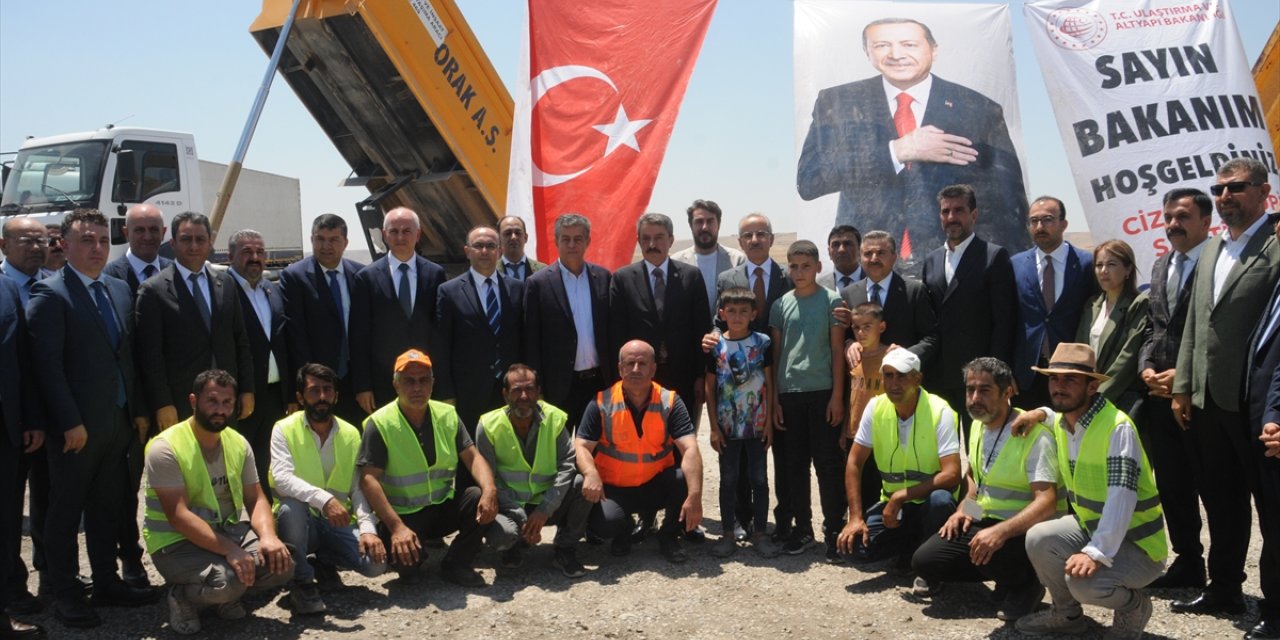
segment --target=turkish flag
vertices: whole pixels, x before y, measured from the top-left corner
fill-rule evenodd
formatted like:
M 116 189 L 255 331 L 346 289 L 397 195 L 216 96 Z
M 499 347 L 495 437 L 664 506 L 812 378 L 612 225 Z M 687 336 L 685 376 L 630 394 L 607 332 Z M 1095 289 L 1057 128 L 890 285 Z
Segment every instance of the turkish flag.
M 555 259 L 553 220 L 562 213 L 578 213 L 592 220 L 592 229 L 588 260 L 612 269 L 630 262 L 636 245 L 635 222 L 647 206 L 683 96 L 715 6 L 715 0 L 612 0 L 584 3 L 561 0 L 529 0 L 528 67 L 517 90 L 517 130 L 513 138 L 508 214 L 532 218 L 531 231 L 540 261 Z

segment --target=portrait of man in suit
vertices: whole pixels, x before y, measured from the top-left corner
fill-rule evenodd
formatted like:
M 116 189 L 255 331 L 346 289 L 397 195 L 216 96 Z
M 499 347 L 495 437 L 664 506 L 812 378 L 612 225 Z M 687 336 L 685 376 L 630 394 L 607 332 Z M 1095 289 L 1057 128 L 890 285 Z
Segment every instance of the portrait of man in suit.
M 802 199 L 811 200 L 832 193 L 840 193 L 835 223 L 886 230 L 900 243 L 925 248 L 938 246 L 944 239 L 936 221 L 934 195 L 946 184 L 970 183 L 989 203 L 977 230 L 992 241 L 1015 252 L 1029 245 L 1021 228 L 1027 208 L 1021 165 L 1012 143 L 1002 106 L 983 94 L 937 76 L 931 69 L 941 49 L 928 25 L 909 18 L 890 17 L 870 22 L 862 31 L 862 49 L 879 75 L 822 89 L 817 96 L 797 167 L 797 189 Z

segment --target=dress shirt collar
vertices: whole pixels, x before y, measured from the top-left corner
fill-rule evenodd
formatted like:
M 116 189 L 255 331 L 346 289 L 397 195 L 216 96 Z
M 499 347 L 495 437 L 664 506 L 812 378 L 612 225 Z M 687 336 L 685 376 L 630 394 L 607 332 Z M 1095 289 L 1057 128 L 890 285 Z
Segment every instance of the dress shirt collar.
M 345 274 L 344 269 L 344 262 L 341 258 L 338 262 L 337 265 L 331 268 L 326 267 L 317 260 L 316 259 L 316 265 L 327 280 L 329 271 L 336 271 L 340 281 L 344 279 Z M 394 259 L 394 257 L 388 254 L 389 258 Z
M 1207 242 L 1207 238 L 1185 253 L 1184 272 L 1195 266 Z
M 233 268 L 227 269 L 231 275 L 239 284 L 244 291 L 252 297 L 254 295 L 259 292 L 265 292 L 265 287 L 262 286 L 266 276 L 260 278 L 256 286 L 251 283 Z
M 1061 266 L 1065 267 L 1066 258 L 1070 249 L 1069 243 L 1064 240 L 1055 250 L 1047 254 L 1037 247 L 1036 251 L 1037 261 L 1042 263 L 1046 257 L 1051 258 L 1055 264 L 1055 269 Z
M 154 268 L 155 272 L 159 272 L 161 268 L 160 260 L 158 255 L 150 262 L 144 261 L 138 257 L 129 249 L 126 253 L 126 257 L 131 267 L 135 274 L 139 275 L 140 279 L 145 267 L 149 265 Z
M 387 256 L 390 269 L 393 277 L 398 276 L 400 264 L 406 264 L 409 268 L 409 276 L 417 276 L 417 267 L 415 258 L 411 257 L 408 261 L 402 261 L 395 257 L 394 254 L 388 253 Z
M 666 258 L 663 262 L 655 266 L 655 265 L 647 260 L 642 260 L 646 273 L 650 279 L 652 279 L 654 270 L 656 267 L 662 269 L 664 281 L 669 281 L 671 275 L 670 262 L 670 258 Z
M 873 281 L 866 286 L 869 294 L 871 290 L 872 284 L 878 284 L 882 289 L 882 296 L 887 294 L 894 276 L 894 272 L 891 270 L 885 278 L 877 282 Z M 870 280 L 869 275 L 867 280 Z
M 73 267 L 70 263 L 67 263 L 67 268 L 71 270 L 80 280 L 88 290 L 93 283 L 99 282 L 102 280 L 102 276 L 101 272 L 97 278 L 91 278 Z
M 773 259 L 767 257 L 764 262 L 760 264 L 753 263 L 749 260 L 746 261 L 745 265 L 748 277 L 754 276 L 755 270 L 758 267 L 763 269 L 764 278 L 768 279 L 772 274 Z
M 1268 221 L 1268 215 L 1262 215 L 1235 240 L 1232 239 L 1229 228 L 1223 231 L 1223 239 L 1224 243 L 1229 245 L 1240 244 L 1247 244 L 1251 237 Z
M 557 259 L 560 271 L 570 277 L 577 279 L 586 276 L 588 273 L 587 262 L 583 263 L 579 274 L 575 274 L 561 261 Z
M 35 275 L 29 276 L 18 269 L 6 259 L 0 265 L 0 270 L 8 277 L 18 284 L 20 288 L 24 286 L 28 280 L 40 280 L 42 269 L 37 271 Z
M 913 107 L 913 112 L 916 116 L 918 127 L 922 117 L 924 108 L 927 106 L 932 86 L 933 76 L 931 72 L 925 79 L 905 90 L 899 89 L 891 84 L 882 75 L 882 84 L 890 106 L 891 115 L 896 108 L 896 96 L 901 93 L 907 93 L 919 107 Z
M 193 271 L 188 269 L 179 262 L 175 260 L 173 264 L 176 268 L 179 275 L 184 283 L 189 283 L 189 278 Z M 206 280 L 210 277 L 207 269 L 205 265 L 202 265 L 200 271 L 206 275 Z
M 500 285 L 501 279 L 500 273 L 496 271 L 490 276 L 485 276 L 473 268 L 469 268 L 468 272 L 473 280 L 475 287 L 483 298 L 486 292 L 484 283 L 487 278 L 491 278 L 495 286 Z
M 518 261 L 510 261 L 504 255 L 501 259 L 501 267 L 504 272 L 509 265 L 522 265 L 527 273 L 529 266 L 528 257 L 523 257 Z
M 951 249 L 949 244 L 944 244 L 946 253 L 948 256 L 955 255 L 962 256 L 966 250 L 972 243 L 977 234 L 972 232 L 953 249 Z

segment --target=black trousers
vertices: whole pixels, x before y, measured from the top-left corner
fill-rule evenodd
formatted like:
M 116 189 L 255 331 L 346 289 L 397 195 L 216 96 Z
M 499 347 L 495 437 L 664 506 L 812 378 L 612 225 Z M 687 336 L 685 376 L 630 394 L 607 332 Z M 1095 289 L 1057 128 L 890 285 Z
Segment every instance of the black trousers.
M 969 555 L 969 543 L 978 532 L 1001 522 L 994 519 L 984 519 L 972 523 L 968 531 L 950 541 L 935 533 L 928 535 L 912 557 L 912 566 L 914 571 L 931 582 L 980 582 L 991 580 L 1001 587 L 1017 588 L 1030 585 L 1036 581 L 1037 577 L 1027 555 L 1025 547 L 1025 535 L 1006 540 L 1003 546 L 992 554 L 986 565 L 978 566 L 973 564 Z
M 1181 429 L 1174 418 L 1169 399 L 1151 396 L 1145 401 L 1141 416 L 1132 416 L 1137 420 L 1139 433 L 1153 469 L 1168 534 L 1173 550 L 1179 558 L 1197 559 L 1203 556 L 1204 550 L 1200 538 L 1202 523 L 1200 512 L 1200 498 L 1197 486 L 1203 473 L 1196 447 L 1196 439 L 1192 432 Z
M 143 550 L 139 524 L 138 499 L 145 462 L 145 447 L 138 437 L 136 429 L 131 429 L 128 438 L 125 467 L 126 477 L 124 481 L 125 491 L 121 505 L 120 526 L 118 530 L 118 557 L 124 563 L 140 566 Z
M 431 505 L 413 513 L 400 515 L 402 522 L 418 535 L 421 543 L 425 538 L 441 538 L 454 532 L 458 533 L 442 560 L 443 563 L 470 567 L 482 547 L 484 528 L 476 522 L 476 513 L 482 491 L 477 487 L 457 490 L 452 498 L 438 504 Z M 391 551 L 391 531 L 380 522 L 377 526 L 377 532 L 388 552 L 388 563 L 391 569 L 402 571 L 417 568 L 398 563 Z M 426 559 L 425 545 L 420 552 L 420 562 Z
M 11 441 L 3 412 L 0 412 L 0 495 L 10 496 L 22 486 L 19 473 L 19 459 L 21 450 Z M 0 512 L 0 552 L 5 559 L 14 558 L 19 556 L 21 529 L 21 507 L 15 510 L 6 505 Z M 13 562 L 7 560 L 0 563 L 0 587 L 10 585 L 15 567 Z M 9 588 L 0 588 L 0 617 L 7 622 L 8 618 L 3 612 L 8 603 Z
M 783 414 L 787 437 L 786 470 L 790 504 L 793 513 L 795 530 L 802 533 L 812 533 L 810 466 L 811 462 L 818 480 L 820 503 L 824 519 L 823 532 L 833 540 L 843 527 L 848 506 L 844 485 L 845 456 L 838 445 L 842 427 L 829 425 L 824 414 L 832 393 L 828 390 L 817 391 L 779 394 L 779 404 Z
M 272 499 L 272 493 L 267 479 L 270 462 L 270 440 L 274 424 L 285 416 L 285 408 L 280 383 L 265 385 L 264 389 L 255 391 L 255 411 L 247 418 L 240 421 L 236 428 L 248 441 L 255 457 L 255 463 L 264 493 L 268 499 Z
M 122 505 L 126 491 L 128 439 L 135 433 L 123 409 L 115 411 L 107 428 L 90 430 L 86 446 L 79 452 L 63 452 L 65 442 L 62 432 L 50 433 L 46 443 L 50 480 L 50 509 L 46 520 L 45 535 L 47 559 L 56 597 L 70 599 L 77 598 L 82 588 L 76 578 L 78 567 L 78 534 L 82 516 L 94 584 L 108 585 L 118 581 L 116 558 Z
M 49 474 L 45 451 L 48 444 L 31 453 L 24 453 L 21 446 L 14 448 L 15 454 L 13 473 L 17 476 L 12 486 L 6 485 L 1 495 L 9 496 L 9 502 L 2 508 L 13 517 L 5 517 L 6 535 L 12 535 L 17 544 L 10 553 L 2 557 L 11 558 L 11 566 L 8 580 L 2 583 L 13 595 L 26 591 L 29 572 L 26 564 L 21 555 L 21 543 L 23 519 L 23 505 L 28 489 L 30 496 L 30 535 L 33 543 L 32 570 L 43 571 L 47 569 L 44 536 L 45 522 L 49 504 Z
M 1254 473 L 1253 465 L 1245 465 L 1246 458 L 1240 454 L 1244 451 L 1247 428 L 1242 414 L 1221 408 L 1207 390 L 1204 409 L 1193 409 L 1191 431 L 1200 468 L 1205 469 L 1198 486 L 1208 520 L 1210 543 L 1207 566 L 1212 590 L 1223 595 L 1239 593 L 1245 577 L 1244 569 L 1251 532 L 1252 517 L 1249 492 L 1249 479 Z
M 368 416 L 358 405 L 351 383 L 351 377 L 349 373 L 347 378 L 340 379 L 337 386 L 338 394 L 338 400 L 333 411 L 337 416 L 355 426 L 363 432 L 364 426 L 364 421 Z
M 680 509 L 687 496 L 687 486 L 683 472 L 677 465 L 665 469 L 645 484 L 634 487 L 619 487 L 606 484 L 604 488 L 604 499 L 593 507 L 588 522 L 591 531 L 602 538 L 610 539 L 629 534 L 633 525 L 632 514 L 664 510 L 664 518 L 660 532 L 667 534 L 675 534 L 683 527 L 679 521 Z
M 598 393 L 605 387 L 604 377 L 600 369 L 596 368 L 588 371 L 576 372 L 572 374 L 570 387 L 563 398 L 557 399 L 560 403 L 552 402 L 554 406 L 566 412 L 569 424 L 575 428 L 582 418 L 586 408 L 595 398 Z
M 1261 534 L 1263 538 L 1261 557 L 1259 561 L 1260 583 L 1263 599 L 1259 601 L 1260 618 L 1275 623 L 1280 621 L 1280 458 L 1269 458 L 1264 456 L 1264 447 L 1253 434 L 1251 438 L 1252 458 L 1257 470 L 1257 481 L 1254 488 L 1254 495 L 1259 517 Z

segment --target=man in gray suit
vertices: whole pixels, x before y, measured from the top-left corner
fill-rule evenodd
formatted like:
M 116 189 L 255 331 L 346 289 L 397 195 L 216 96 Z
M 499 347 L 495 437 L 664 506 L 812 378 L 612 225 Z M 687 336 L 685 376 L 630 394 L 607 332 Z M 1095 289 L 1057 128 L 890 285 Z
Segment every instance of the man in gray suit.
M 1192 432 L 1201 467 L 1207 471 L 1199 488 L 1208 519 L 1211 544 L 1208 557 L 1209 586 L 1196 598 L 1171 604 L 1172 611 L 1183 613 L 1242 614 L 1245 610 L 1241 589 L 1251 526 L 1249 495 L 1248 460 L 1247 426 L 1241 399 L 1245 366 L 1247 341 L 1280 274 L 1280 251 L 1264 212 L 1269 189 L 1266 166 L 1251 158 L 1237 158 L 1218 168 L 1216 184 L 1209 187 L 1226 230 L 1205 244 L 1194 281 L 1172 389 L 1172 412 L 1181 427 Z
M 746 259 L 745 255 L 740 251 L 720 245 L 718 239 L 722 216 L 722 209 L 714 201 L 698 199 L 687 210 L 688 219 L 694 242 L 692 246 L 670 255 L 673 260 L 698 267 L 701 273 L 707 289 L 708 308 L 714 310 L 717 292 L 716 285 L 718 276 L 733 267 L 742 265 Z M 695 425 L 697 420 L 695 413 Z M 765 314 L 767 320 L 767 309 Z

